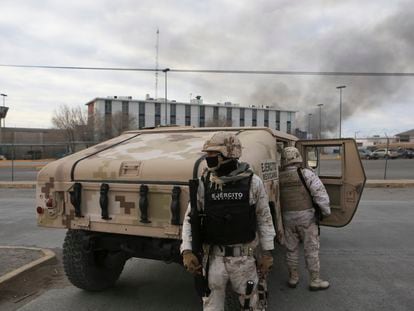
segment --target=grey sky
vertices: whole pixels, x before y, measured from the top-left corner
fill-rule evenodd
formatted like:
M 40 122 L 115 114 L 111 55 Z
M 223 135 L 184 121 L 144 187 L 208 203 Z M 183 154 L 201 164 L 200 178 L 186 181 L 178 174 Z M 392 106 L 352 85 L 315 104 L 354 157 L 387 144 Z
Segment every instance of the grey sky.
M 25 64 L 155 68 L 156 28 L 160 29 L 159 66 L 180 69 L 208 69 L 338 71 L 414 72 L 414 9 L 410 1 L 275 1 L 145 1 L 14 1 L 0 0 L 0 64 Z M 190 95 L 202 95 L 207 103 L 230 101 L 242 104 L 273 104 L 282 109 L 297 110 L 301 129 L 307 129 L 307 114 L 313 113 L 312 123 L 314 128 L 319 125 L 317 104 L 324 103 L 322 125 L 333 134 L 337 131 L 339 114 L 339 96 L 335 86 L 345 85 L 343 110 L 344 116 L 343 131 L 346 136 L 382 134 L 393 134 L 414 128 L 413 78 L 381 77 L 253 76 L 171 73 L 168 79 L 169 98 L 187 102 Z M 95 97 L 120 95 L 144 98 L 147 93 L 154 95 L 154 73 L 103 72 L 0 68 L 0 92 L 8 94 L 7 103 L 10 109 L 6 125 L 17 126 L 49 127 L 53 110 L 61 104 L 80 105 Z M 160 74 L 158 96 L 163 96 L 163 76 Z

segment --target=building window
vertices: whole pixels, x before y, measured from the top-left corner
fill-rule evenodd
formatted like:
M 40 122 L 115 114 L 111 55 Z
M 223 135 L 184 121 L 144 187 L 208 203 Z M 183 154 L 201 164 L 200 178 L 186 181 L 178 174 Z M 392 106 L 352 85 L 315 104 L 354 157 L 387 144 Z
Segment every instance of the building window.
M 226 109 L 226 121 L 228 122 L 226 122 L 228 126 L 231 126 L 232 124 L 232 108 L 228 107 Z
M 155 126 L 159 126 L 161 123 L 161 103 L 155 103 Z
M 139 105 L 139 128 L 144 128 L 145 126 L 145 102 L 140 102 Z
M 264 125 L 265 127 L 269 127 L 269 110 L 264 110 Z
M 252 109 L 252 126 L 257 126 L 257 109 Z
M 217 122 L 219 119 L 219 107 L 213 107 L 213 121 Z
M 111 114 L 112 112 L 112 101 L 110 100 L 105 100 L 105 114 Z
M 287 114 L 287 133 L 291 134 L 291 123 L 292 115 L 289 111 Z
M 191 125 L 191 105 L 186 105 L 185 108 L 185 125 L 187 126 Z
M 176 104 L 170 104 L 170 124 L 175 125 L 176 123 Z
M 122 130 L 128 130 L 130 125 L 129 122 L 129 102 L 125 101 L 123 101 L 122 104 L 122 122 L 121 127 L 122 125 Z
M 240 108 L 240 125 L 241 127 L 245 126 L 245 110 L 244 108 Z
M 203 106 L 199 106 L 199 125 L 200 127 L 204 127 L 205 125 L 205 107 Z
M 122 104 L 122 114 L 128 114 L 129 112 L 129 102 L 125 101 L 123 101 Z
M 280 130 L 280 111 L 276 111 L 276 130 Z

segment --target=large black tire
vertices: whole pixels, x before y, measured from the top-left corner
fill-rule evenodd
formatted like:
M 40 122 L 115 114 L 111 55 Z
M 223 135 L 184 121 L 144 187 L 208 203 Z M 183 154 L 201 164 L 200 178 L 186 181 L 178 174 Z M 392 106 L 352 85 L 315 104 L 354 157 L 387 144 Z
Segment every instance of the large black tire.
M 108 257 L 108 252 L 104 250 L 92 250 L 85 246 L 85 239 L 89 233 L 81 230 L 68 230 L 63 245 L 63 262 L 65 272 L 70 282 L 77 287 L 89 291 L 101 291 L 113 286 L 119 277 L 123 269 L 126 260 L 119 261 L 115 264 L 108 265 L 106 260 Z

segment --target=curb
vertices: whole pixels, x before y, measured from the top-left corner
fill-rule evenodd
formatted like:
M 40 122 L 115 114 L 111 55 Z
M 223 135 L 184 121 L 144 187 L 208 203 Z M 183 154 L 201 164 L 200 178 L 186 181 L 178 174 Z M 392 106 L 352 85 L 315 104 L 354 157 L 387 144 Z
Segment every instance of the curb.
M 414 180 L 367 180 L 365 186 L 367 188 L 410 188 L 414 187 Z
M 35 189 L 36 187 L 36 183 L 34 180 L 33 182 L 29 181 L 15 181 L 11 182 L 7 181 L 0 181 L 0 189 Z
M 56 254 L 52 251 L 48 249 L 37 248 L 33 247 L 6 246 L 0 246 L 0 252 L 2 248 L 3 249 L 15 249 L 32 250 L 39 251 L 43 252 L 44 256 L 40 258 L 22 266 L 10 272 L 9 272 L 2 276 L 0 276 L 0 286 L 16 277 L 20 274 L 29 271 L 38 266 L 45 263 L 50 261 L 56 258 Z

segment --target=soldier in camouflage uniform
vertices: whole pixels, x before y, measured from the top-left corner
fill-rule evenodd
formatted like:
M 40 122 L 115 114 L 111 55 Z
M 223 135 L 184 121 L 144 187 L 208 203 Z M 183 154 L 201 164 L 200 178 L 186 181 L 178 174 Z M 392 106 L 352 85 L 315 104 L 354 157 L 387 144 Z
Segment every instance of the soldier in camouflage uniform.
M 250 310 L 263 310 L 263 306 L 259 306 L 257 290 L 259 280 L 258 273 L 265 277 L 271 269 L 274 260 L 271 253 L 274 247 L 275 232 L 268 203 L 268 198 L 262 180 L 254 174 L 247 164 L 238 161 L 242 149 L 240 141 L 234 134 L 226 132 L 217 132 L 204 144 L 203 151 L 207 153 L 206 159 L 208 168 L 203 175 L 199 184 L 197 195 L 198 208 L 205 214 L 203 221 L 203 231 L 204 249 L 208 249 L 208 253 L 203 260 L 204 269 L 208 261 L 208 284 L 211 291 L 208 297 L 203 297 L 203 310 L 210 310 L 219 311 L 224 310 L 224 306 L 226 286 L 229 280 L 233 289 L 239 296 L 240 303 L 243 307 L 246 298 L 250 299 Z M 202 266 L 191 250 L 191 227 L 189 221 L 190 205 L 183 224 L 181 252 L 183 256 L 183 264 L 190 273 L 200 273 Z M 247 281 L 253 281 L 254 285 L 251 295 L 246 296 Z M 256 262 L 254 255 L 256 248 L 261 248 L 261 255 Z
M 323 184 L 315 173 L 310 169 L 304 168 L 300 168 L 302 164 L 302 158 L 298 150 L 294 147 L 286 147 L 282 153 L 282 165 L 284 169 L 280 174 L 280 196 L 285 232 L 286 259 L 289 272 L 288 286 L 295 289 L 299 281 L 298 265 L 299 263 L 299 243 L 303 240 L 306 265 L 310 275 L 309 290 L 323 290 L 329 288 L 329 283 L 320 279 L 319 274 L 320 269 L 319 254 L 319 249 L 320 245 L 319 240 L 318 228 L 315 217 L 315 210 L 313 206 L 313 202 L 319 206 L 323 216 L 330 216 L 330 206 L 329 197 Z

